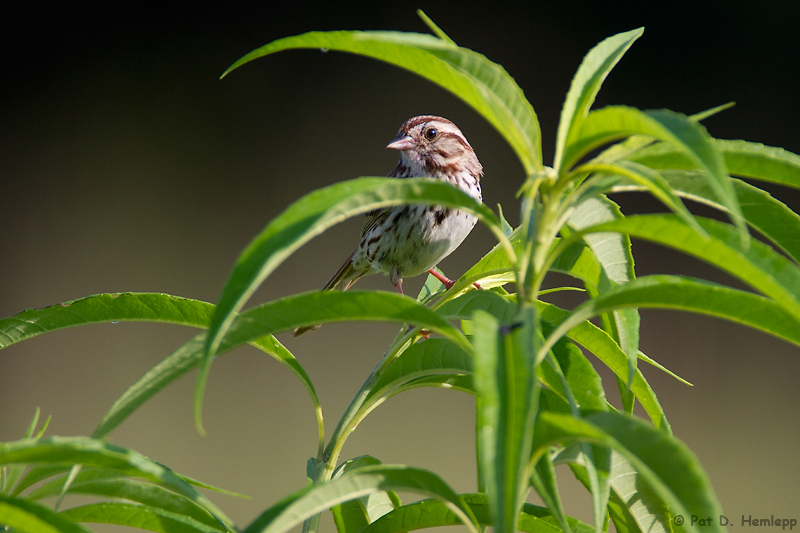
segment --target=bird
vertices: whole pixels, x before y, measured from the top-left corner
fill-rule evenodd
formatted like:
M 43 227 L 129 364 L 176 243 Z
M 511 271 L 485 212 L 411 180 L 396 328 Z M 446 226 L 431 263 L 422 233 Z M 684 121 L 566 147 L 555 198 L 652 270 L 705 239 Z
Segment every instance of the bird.
M 347 290 L 362 276 L 378 273 L 387 274 L 396 291 L 402 295 L 402 280 L 427 272 L 437 277 L 449 291 L 454 283 L 433 268 L 443 259 L 451 254 L 467 237 L 477 222 L 477 218 L 472 214 L 462 210 L 436 205 L 411 204 L 388 207 L 371 211 L 366 214 L 359 242 L 355 250 L 324 286 L 322 290 Z M 418 177 L 436 178 L 456 186 L 478 201 L 483 201 L 480 183 L 484 171 L 473 149 L 460 129 L 448 119 L 431 115 L 420 115 L 403 122 L 398 133 L 386 147 L 400 152 L 398 164 L 389 176 L 400 179 Z M 295 328 L 294 336 L 317 329 L 319 325 Z

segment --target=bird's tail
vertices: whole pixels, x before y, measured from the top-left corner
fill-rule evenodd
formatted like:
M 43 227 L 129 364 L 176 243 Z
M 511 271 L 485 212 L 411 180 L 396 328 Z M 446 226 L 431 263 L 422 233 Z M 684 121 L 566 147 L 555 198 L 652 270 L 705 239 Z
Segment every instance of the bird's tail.
M 345 291 L 357 281 L 364 273 L 356 273 L 352 265 L 352 261 L 353 253 L 344 263 L 325 285 L 321 290 L 334 290 L 338 289 Z M 299 327 L 294 330 L 293 335 L 296 337 L 304 333 L 318 329 L 321 324 Z

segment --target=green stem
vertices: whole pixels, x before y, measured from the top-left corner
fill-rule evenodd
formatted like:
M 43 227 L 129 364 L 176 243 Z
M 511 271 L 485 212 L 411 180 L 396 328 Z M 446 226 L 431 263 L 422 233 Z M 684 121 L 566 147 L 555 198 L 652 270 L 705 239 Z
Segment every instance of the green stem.
M 357 415 L 375 384 L 390 365 L 419 332 L 419 327 L 406 332 L 400 332 L 386 354 L 372 372 L 360 389 L 341 418 L 321 458 L 326 464 L 322 478 L 316 482 L 329 479 L 335 467 L 342 448 L 349 434 L 353 431 L 360 421 Z

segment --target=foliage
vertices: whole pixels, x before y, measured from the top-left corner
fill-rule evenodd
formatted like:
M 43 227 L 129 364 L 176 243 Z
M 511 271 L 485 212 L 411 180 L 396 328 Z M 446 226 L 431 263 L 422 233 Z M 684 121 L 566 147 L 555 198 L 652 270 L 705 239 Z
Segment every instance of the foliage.
M 270 354 L 301 380 L 314 404 L 319 431 L 318 454 L 308 462 L 309 484 L 263 512 L 244 531 L 283 532 L 303 522 L 305 531 L 317 530 L 319 513 L 331 509 L 340 533 L 402 531 L 463 523 L 472 532 L 489 525 L 502 532 L 604 532 L 612 520 L 618 532 L 696 531 L 696 524 L 674 525 L 676 515 L 718 516 L 722 512 L 698 460 L 673 434 L 659 401 L 637 366 L 640 360 L 661 367 L 638 350 L 639 308 L 660 307 L 713 315 L 735 321 L 800 345 L 800 249 L 796 238 L 800 217 L 770 194 L 732 175 L 800 188 L 800 157 L 779 148 L 712 138 L 699 121 L 720 108 L 697 116 L 619 106 L 591 109 L 603 80 L 643 31 L 639 29 L 608 37 L 589 52 L 576 73 L 563 106 L 552 167 L 543 166 L 538 118 L 519 86 L 503 68 L 475 52 L 458 46 L 421 13 L 434 35 L 394 32 L 312 32 L 271 42 L 238 60 L 225 74 L 257 58 L 292 48 L 320 48 L 364 55 L 403 67 L 451 91 L 492 124 L 512 147 L 527 175 L 519 190 L 521 225 L 513 229 L 503 218 L 451 186 L 425 179 L 358 178 L 308 193 L 271 221 L 240 255 L 217 305 L 163 294 L 139 293 L 100 294 L 0 320 L 0 348 L 58 329 L 102 322 L 151 321 L 187 325 L 204 329 L 140 378 L 114 403 L 91 437 L 43 437 L 44 427 L 37 432 L 38 412 L 23 440 L 0 444 L 0 524 L 15 531 L 87 531 L 82 522 L 118 523 L 152 531 L 233 531 L 233 522 L 194 487 L 210 489 L 130 450 L 106 443 L 104 439 L 143 403 L 191 369 L 200 368 L 195 406 L 199 430 L 204 387 L 213 359 L 244 343 Z M 294 295 L 243 310 L 250 296 L 293 251 L 341 220 L 382 207 L 409 203 L 445 205 L 475 213 L 499 242 L 448 291 L 432 276 L 416 299 L 380 291 L 309 293 Z M 435 473 L 404 465 L 385 465 L 370 456 L 341 461 L 346 439 L 367 415 L 390 397 L 416 387 L 439 387 L 470 393 L 476 396 L 477 493 L 457 494 Z M 348 320 L 386 320 L 404 324 L 327 439 L 319 400 L 307 372 L 273 334 L 302 326 Z M 651 241 L 697 257 L 748 284 L 750 292 L 683 276 L 635 277 L 629 237 Z M 565 515 L 558 492 L 556 464 L 568 464 L 593 497 L 594 526 Z M 586 301 L 569 311 L 543 301 L 542 283 L 548 272 L 567 273 L 584 287 Z M 624 216 L 607 194 L 647 190 L 671 213 Z M 587 352 L 616 374 L 623 405 L 611 406 Z M 730 223 L 695 216 L 682 203 L 687 198 L 716 207 Z M 94 495 L 104 501 L 59 510 L 65 495 Z M 430 499 L 401 506 L 397 490 L 419 492 Z M 546 508 L 525 503 L 531 489 L 540 494 Z M 638 400 L 650 421 L 631 414 Z M 47 496 L 59 497 L 54 509 L 38 502 Z M 747 227 L 757 229 L 765 241 L 751 240 Z

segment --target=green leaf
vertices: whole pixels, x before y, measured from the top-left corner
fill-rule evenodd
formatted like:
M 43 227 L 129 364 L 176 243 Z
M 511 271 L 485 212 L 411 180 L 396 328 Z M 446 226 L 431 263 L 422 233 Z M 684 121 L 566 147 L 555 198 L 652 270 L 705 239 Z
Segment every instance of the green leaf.
M 677 515 L 720 516 L 721 510 L 707 477 L 697 459 L 684 444 L 665 432 L 661 431 L 638 419 L 611 411 L 591 414 L 584 419 L 578 419 L 573 416 L 543 411 L 537 419 L 534 446 L 534 456 L 545 453 L 548 447 L 556 443 L 567 444 L 574 441 L 588 442 L 609 447 L 621 453 L 635 468 L 642 480 L 670 510 L 673 517 Z M 721 532 L 725 530 L 716 524 L 701 528 L 688 522 L 684 524 L 685 529 L 694 533 L 702 531 Z
M 101 441 L 83 437 L 51 437 L 37 440 L 28 439 L 0 444 L 0 464 L 44 462 L 57 463 L 74 463 L 90 466 L 115 469 L 126 475 L 140 477 L 157 484 L 185 497 L 226 523 L 231 523 L 223 513 L 206 498 L 172 471 L 134 451 Z
M 342 320 L 379 320 L 410 323 L 439 333 L 465 347 L 469 345 L 462 334 L 451 325 L 433 312 L 409 298 L 397 294 L 379 291 L 322 292 L 316 291 L 293 296 L 263 304 L 237 316 L 217 353 L 221 354 L 247 342 L 271 355 L 289 367 L 313 391 L 310 380 L 294 358 L 270 333 L 289 330 L 299 326 Z M 164 387 L 202 362 L 206 334 L 200 334 L 186 343 L 149 371 L 133 385 L 117 400 L 93 434 L 96 439 L 106 435 L 132 412 Z M 315 392 L 313 397 L 321 432 L 321 414 Z
M 743 215 L 746 221 L 796 261 L 800 261 L 800 241 L 797 237 L 800 232 L 800 216 L 780 201 L 772 197 L 769 193 L 738 179 L 733 179 L 734 189 L 741 205 Z M 677 194 L 721 210 L 726 210 L 702 176 L 701 171 L 678 169 L 661 169 L 661 174 Z M 611 189 L 618 192 L 638 189 L 634 186 L 620 184 Z
M 612 450 L 609 481 L 611 489 L 608 509 L 618 533 L 672 533 L 669 511 L 664 502 L 641 478 L 631 462 L 620 453 Z M 589 489 L 589 483 L 584 466 L 586 458 L 580 447 L 573 444 L 564 449 L 553 462 L 557 464 L 568 463 L 580 481 Z
M 608 74 L 633 43 L 637 39 L 643 34 L 645 28 L 639 28 L 634 30 L 618 34 L 605 39 L 593 48 L 584 58 L 573 79 L 562 109 L 557 135 L 555 162 L 555 168 L 557 172 L 562 168 L 565 147 L 569 144 L 568 140 L 575 136 L 588 113 L 603 82 Z
M 29 309 L 11 317 L 0 320 L 0 349 L 41 334 L 66 328 L 83 325 L 127 321 L 137 321 L 160 322 L 206 328 L 215 307 L 210 303 L 158 293 L 105 293 L 65 302 L 41 309 Z
M 618 378 L 624 381 L 628 381 L 628 358 L 610 334 L 587 321 L 583 321 L 573 326 L 567 333 L 567 337 L 585 348 L 611 369 Z M 670 429 L 663 410 L 648 382 L 637 367 L 637 372 L 630 387 L 655 425 L 668 431 Z M 539 301 L 537 306 L 543 320 L 555 325 L 560 325 L 571 313 L 550 304 Z
M 286 497 L 262 514 L 244 530 L 244 533 L 282 533 L 298 525 L 304 520 L 340 503 L 380 491 L 400 490 L 421 493 L 440 500 L 459 517 L 472 533 L 477 533 L 474 517 L 471 511 L 454 491 L 440 478 L 431 472 L 400 465 L 376 465 L 356 469 L 337 479 L 314 484 L 306 487 Z
M 365 401 L 365 407 L 369 407 L 376 400 L 380 401 L 389 395 L 393 389 L 420 377 L 435 375 L 472 372 L 472 360 L 468 352 L 461 346 L 448 339 L 440 338 L 434 338 L 414 344 L 404 351 L 386 370 L 371 389 Z
M 87 529 L 78 524 L 69 521 L 60 516 L 49 508 L 24 499 L 14 498 L 0 495 L 0 525 L 12 528 L 11 531 L 23 533 L 91 533 Z
M 223 338 L 235 318 L 235 314 L 270 273 L 299 247 L 323 231 L 349 217 L 387 206 L 414 203 L 426 203 L 460 208 L 473 213 L 488 224 L 503 241 L 505 237 L 494 214 L 487 208 L 459 189 L 441 181 L 424 178 L 395 179 L 391 178 L 360 178 L 325 187 L 312 192 L 295 202 L 273 220 L 251 242 L 240 256 L 226 284 L 210 325 L 202 367 L 198 377 L 195 398 L 195 415 L 197 426 L 201 429 L 200 422 L 202 399 L 210 368 L 211 357 L 217 353 Z M 299 320 L 302 309 L 295 307 L 294 318 Z M 331 318 L 322 312 L 325 319 Z
M 597 411 L 608 411 L 608 405 L 600 376 L 592 365 L 577 346 L 565 338 L 561 338 L 553 347 L 552 351 L 560 372 L 563 376 L 569 388 L 570 392 L 582 414 L 586 414 Z M 549 329 L 553 329 L 552 325 Z
M 548 355 L 545 360 L 549 365 L 540 365 L 540 369 L 552 367 L 560 380 L 561 386 L 557 388 L 550 386 L 553 391 L 560 389 L 565 392 L 565 397 L 574 416 L 580 416 L 582 410 L 599 410 L 604 411 L 608 409 L 599 376 L 577 347 L 562 337 L 553 347 L 553 355 Z M 586 458 L 585 466 L 592 496 L 595 520 L 595 533 L 601 533 L 605 520 L 605 515 L 609 494 L 608 480 L 610 465 L 610 456 L 607 449 L 592 446 L 583 442 L 583 451 Z M 537 462 L 537 469 L 541 468 L 545 460 L 550 462 L 546 454 Z M 554 481 L 552 491 L 557 491 Z M 532 476 L 532 481 L 536 483 L 536 476 Z M 552 464 L 548 468 L 552 472 Z
M 716 316 L 747 325 L 800 345 L 800 320 L 773 301 L 749 292 L 742 291 L 700 280 L 676 276 L 655 275 L 639 278 L 577 306 L 566 320 L 561 322 L 544 344 L 539 353 L 540 358 L 544 357 L 547 351 L 562 334 L 593 316 L 616 308 L 633 307 L 671 308 Z
M 84 468 L 69 488 L 69 494 L 83 494 L 113 498 L 119 498 L 142 504 L 149 508 L 157 508 L 172 514 L 184 516 L 217 530 L 221 527 L 216 519 L 205 510 L 186 498 L 159 486 L 133 479 L 121 478 L 121 473 L 115 470 L 101 469 L 88 469 Z M 59 493 L 65 478 L 60 478 L 38 489 L 29 495 L 30 498 L 42 498 Z
M 620 231 L 631 236 L 653 241 L 692 255 L 733 275 L 774 300 L 788 312 L 800 318 L 800 268 L 765 244 L 755 241 L 744 252 L 739 245 L 738 234 L 730 225 L 704 218 L 697 219 L 711 238 L 704 239 L 672 215 L 636 215 L 598 225 L 584 231 L 595 232 Z
M 575 265 L 570 266 L 570 273 L 577 275 L 586 282 L 591 295 L 593 289 L 599 292 L 604 292 L 619 284 L 635 279 L 634 264 L 629 236 L 617 233 L 584 234 L 583 239 L 595 256 L 583 259 L 580 272 L 573 272 Z M 638 312 L 635 308 L 614 309 L 608 317 L 603 317 L 604 327 L 625 352 L 628 360 L 628 375 L 625 381 L 628 385 L 622 393 L 624 399 L 637 371 L 640 317 Z M 581 230 L 604 221 L 609 221 L 624 218 L 617 205 L 603 195 L 584 199 L 577 205 L 567 221 L 567 226 L 573 230 Z M 601 269 L 593 267 L 587 268 L 586 263 L 594 260 Z M 561 230 L 567 236 L 567 231 Z
M 313 291 L 286 297 L 259 305 L 237 316 L 222 342 L 224 349 L 230 349 L 268 334 L 290 330 L 303 325 L 361 320 L 405 323 L 436 332 L 465 348 L 470 346 L 463 334 L 436 313 L 406 296 L 386 291 Z
M 407 531 L 435 527 L 461 525 L 459 518 L 441 502 L 434 500 L 425 500 L 403 506 L 385 515 L 365 529 L 362 533 L 399 533 Z M 530 533 L 560 533 L 562 530 L 546 508 L 530 504 L 524 504 L 519 520 L 519 531 Z M 473 512 L 479 524 L 486 526 L 492 526 L 487 498 L 483 493 L 461 494 L 463 499 Z M 566 517 L 568 523 L 572 533 L 593 533 L 594 529 L 590 526 L 571 517 Z
M 640 185 L 665 205 L 669 209 L 697 231 L 702 234 L 703 230 L 672 187 L 669 181 L 662 176 L 658 171 L 644 165 L 630 161 L 622 161 L 614 163 L 608 163 L 598 159 L 579 167 L 580 171 L 600 174 L 619 175 L 636 184 Z
M 501 326 L 497 319 L 482 310 L 474 313 L 474 383 L 478 396 L 477 431 L 479 468 L 485 481 L 495 528 L 500 533 L 515 532 L 529 475 L 528 462 L 534 420 L 537 412 L 539 384 L 535 374 L 534 358 L 540 337 L 537 333 L 538 317 L 533 309 L 527 308 L 521 312 L 517 322 L 507 326 Z
M 488 289 L 516 281 L 515 265 L 503 244 L 498 244 L 465 273 L 461 278 L 469 282 L 478 281 L 484 289 Z M 518 257 L 524 250 L 524 241 L 518 234 L 513 234 L 509 237 L 514 256 Z
M 43 465 L 36 465 L 28 470 L 14 489 L 12 496 L 17 496 L 27 488 L 49 477 L 67 472 L 71 469 L 71 465 L 52 465 L 47 464 Z M 28 465 L 22 465 L 26 467 Z
M 217 527 L 212 527 L 180 514 L 169 512 L 159 508 L 136 504 L 121 502 L 100 502 L 76 507 L 63 511 L 59 515 L 73 521 L 112 524 L 127 526 L 160 533 L 215 533 L 226 530 Z
M 530 480 L 531 484 L 542 499 L 564 533 L 571 533 L 570 525 L 566 514 L 565 514 L 558 489 L 557 478 L 552 460 L 549 453 L 544 453 L 537 463 L 531 474 Z
M 440 306 L 436 311 L 438 315 L 447 320 L 463 320 L 470 319 L 475 311 L 483 311 L 491 315 L 501 323 L 510 324 L 517 312 L 517 305 L 497 292 L 485 290 L 467 292 L 454 299 L 447 302 Z
M 206 334 L 201 332 L 149 370 L 123 393 L 115 402 L 94 431 L 92 437 L 98 439 L 104 438 L 140 406 L 175 380 L 197 366 L 202 360 Z M 308 391 L 313 403 L 317 417 L 320 435 L 323 435 L 321 407 L 313 385 L 305 371 L 291 353 L 274 337 L 269 335 L 251 341 L 250 345 L 270 355 L 296 375 Z
M 381 31 L 334 31 L 330 32 L 310 32 L 274 41 L 247 54 L 226 70 L 223 77 L 240 66 L 257 58 L 288 49 L 308 48 L 339 51 L 368 56 L 408 70 L 446 89 L 472 107 L 498 130 L 516 153 L 527 173 L 531 174 L 541 169 L 541 134 L 536 114 L 520 88 L 503 67 L 490 61 L 486 57 L 471 50 L 457 46 L 451 41 L 425 34 Z
M 703 126 L 684 115 L 666 110 L 659 110 L 644 112 L 631 107 L 619 106 L 609 106 L 590 113 L 582 124 L 580 133 L 566 149 L 564 158 L 570 165 L 593 149 L 610 142 L 633 135 L 643 135 L 669 143 L 689 158 L 695 168 L 702 170 L 707 181 L 729 213 L 732 220 L 739 229 L 739 236 L 743 244 L 748 243 L 746 228 L 739 203 L 734 192 L 722 154 Z
M 339 533 L 358 533 L 371 523 L 395 508 L 395 502 L 399 503 L 399 499 L 394 491 L 377 491 L 360 498 L 348 501 L 332 507 L 331 511 Z M 336 479 L 352 470 L 363 467 L 382 464 L 379 460 L 370 456 L 362 456 L 345 462 L 336 469 L 332 479 Z
M 196 300 L 158 293 L 109 293 L 90 296 L 40 309 L 30 309 L 13 316 L 0 320 L 0 349 L 41 334 L 66 328 L 92 324 L 132 321 L 159 322 L 207 328 L 214 309 L 212 304 Z M 168 370 L 163 363 L 144 376 L 138 383 L 139 389 L 129 390 L 117 401 L 93 434 L 94 438 L 103 438 L 140 405 L 132 396 L 144 391 L 148 398 L 166 386 L 171 380 L 160 383 L 152 374 L 163 377 Z M 317 415 L 321 440 L 323 434 L 321 412 L 318 398 L 309 377 L 290 352 L 274 338 L 255 339 L 251 344 L 272 356 L 291 370 L 301 381 L 311 396 Z M 194 366 L 193 362 L 189 368 L 177 366 L 175 378 Z M 205 334 L 201 334 L 188 344 L 205 339 Z M 187 347 L 183 347 L 175 353 L 185 354 Z M 166 365 L 176 364 L 173 358 Z
M 795 188 L 800 188 L 800 156 L 778 147 L 771 147 L 758 143 L 747 142 L 742 140 L 723 140 L 715 139 L 715 143 L 724 155 L 726 165 L 731 174 L 746 177 L 767 181 Z

